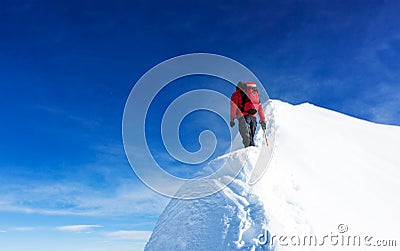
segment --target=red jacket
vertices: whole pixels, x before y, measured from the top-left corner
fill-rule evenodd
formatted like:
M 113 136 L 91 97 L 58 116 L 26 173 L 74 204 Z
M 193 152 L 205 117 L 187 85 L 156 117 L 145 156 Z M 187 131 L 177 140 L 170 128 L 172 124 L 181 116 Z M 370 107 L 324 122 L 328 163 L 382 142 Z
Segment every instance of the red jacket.
M 236 118 L 238 119 L 241 117 L 246 115 L 256 117 L 256 114 L 249 114 L 245 112 L 241 112 L 239 108 L 239 107 L 242 103 L 242 97 L 239 89 L 233 93 L 231 97 L 230 108 L 230 119 L 232 120 Z M 265 121 L 265 116 L 262 105 L 261 103 L 257 105 L 255 105 L 260 118 L 260 121 Z

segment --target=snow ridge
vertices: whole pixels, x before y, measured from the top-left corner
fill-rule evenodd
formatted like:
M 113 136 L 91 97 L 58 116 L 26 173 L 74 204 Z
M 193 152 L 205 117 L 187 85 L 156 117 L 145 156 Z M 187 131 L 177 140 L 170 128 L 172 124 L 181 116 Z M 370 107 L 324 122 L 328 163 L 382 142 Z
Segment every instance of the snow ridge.
M 268 250 L 266 246 L 261 246 L 258 240 L 258 236 L 265 232 L 267 224 L 263 204 L 253 192 L 247 181 L 250 177 L 251 163 L 246 161 L 247 164 L 233 182 L 220 191 L 210 196 L 204 198 L 189 200 L 172 199 L 160 217 L 151 237 L 144 250 L 234 250 L 238 249 L 247 250 Z M 256 148 L 254 148 L 252 154 L 249 149 L 238 150 L 228 155 L 221 157 L 212 162 L 219 162 L 226 160 L 238 163 L 243 160 L 243 156 L 257 153 Z M 214 180 L 214 184 L 208 185 L 222 186 L 221 180 Z M 184 187 L 180 190 L 184 192 L 186 188 Z M 214 164 L 210 162 L 210 167 Z
M 251 250 L 270 250 L 268 246 L 260 243 L 259 236 L 265 233 L 268 222 L 263 204 L 250 185 L 249 181 L 260 150 L 260 147 L 250 147 L 246 149 L 240 149 L 211 161 L 205 170 L 211 171 L 221 166 L 222 162 L 228 162 L 228 166 L 243 165 L 243 169 L 229 185 L 213 195 L 198 199 L 186 200 L 172 199 L 163 212 L 144 250 Z M 231 174 L 228 169 L 225 176 L 220 180 L 213 180 L 206 186 L 222 186 L 224 179 L 232 180 Z M 183 186 L 179 192 L 191 192 L 189 187 Z M 257 135 L 257 144 L 261 144 L 262 132 Z
M 293 105 L 275 100 L 269 104 L 267 114 L 275 114 L 269 118 L 269 139 L 276 142 L 272 148 L 270 162 L 267 175 L 263 175 L 253 187 L 253 173 L 260 174 L 258 167 L 259 154 L 263 148 L 261 131 L 257 135 L 257 147 L 242 149 L 241 142 L 235 139 L 233 152 L 211 161 L 204 172 L 212 173 L 226 163 L 233 168 L 224 170 L 224 176 L 219 180 L 211 180 L 203 186 L 221 187 L 226 179 L 233 182 L 219 192 L 205 198 L 189 200 L 180 200 L 172 199 L 162 214 L 144 250 L 280 250 L 338 250 L 344 246 L 334 246 L 327 242 L 323 246 L 290 244 L 291 239 L 287 237 L 286 246 L 280 243 L 279 238 L 272 241 L 275 236 L 292 236 L 301 238 L 305 236 L 315 236 L 320 242 L 326 234 L 333 236 L 344 232 L 339 232 L 338 226 L 345 224 L 350 229 L 344 233 L 353 236 L 372 236 L 376 239 L 397 240 L 398 236 L 400 201 L 398 197 L 400 174 L 399 170 L 400 160 L 397 149 L 400 144 L 400 127 L 377 124 L 355 118 L 309 104 Z M 271 246 L 261 244 L 257 238 L 266 231 L 270 234 Z M 346 246 L 346 250 L 364 250 L 364 246 Z M 192 193 L 191 187 L 184 185 L 180 191 Z M 238 170 L 234 164 L 244 166 L 237 176 L 233 170 Z M 367 250 L 381 250 L 379 246 L 368 246 Z

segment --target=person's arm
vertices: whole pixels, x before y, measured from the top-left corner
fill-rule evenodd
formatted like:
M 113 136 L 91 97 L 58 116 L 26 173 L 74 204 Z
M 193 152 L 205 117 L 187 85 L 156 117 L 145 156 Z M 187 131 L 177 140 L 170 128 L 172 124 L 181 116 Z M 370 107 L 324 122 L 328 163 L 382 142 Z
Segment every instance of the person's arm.
M 260 118 L 260 121 L 265 121 L 265 116 L 263 108 L 261 103 L 257 106 L 257 110 Z
M 230 120 L 232 121 L 236 118 L 238 107 L 238 95 L 236 95 L 236 91 L 235 93 L 233 93 L 231 97 L 230 108 Z

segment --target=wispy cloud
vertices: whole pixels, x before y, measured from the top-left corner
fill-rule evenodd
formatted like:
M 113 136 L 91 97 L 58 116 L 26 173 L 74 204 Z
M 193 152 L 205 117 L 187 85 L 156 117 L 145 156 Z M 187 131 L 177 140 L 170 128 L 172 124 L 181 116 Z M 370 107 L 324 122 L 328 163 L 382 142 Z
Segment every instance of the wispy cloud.
M 126 162 L 123 149 L 119 143 L 105 146 L 94 146 L 99 153 L 101 160 L 93 163 L 89 163 L 73 169 L 75 171 L 67 170 L 72 174 L 63 175 L 63 180 L 37 179 L 31 178 L 36 174 L 28 172 L 22 176 L 16 177 L 11 175 L 7 176 L 1 176 L 0 181 L 2 188 L 0 191 L 0 211 L 7 212 L 33 213 L 37 214 L 56 215 L 74 215 L 97 216 L 102 215 L 123 216 L 135 214 L 144 215 L 158 215 L 164 208 L 169 200 L 148 188 L 137 178 L 133 174 Z
M 31 213 L 54 215 L 85 215 L 89 216 L 108 215 L 153 214 L 159 214 L 163 209 L 168 201 L 168 199 L 152 191 L 141 184 L 132 184 L 128 181 L 124 181 L 118 186 L 110 191 L 105 192 L 82 184 L 72 183 L 54 183 L 52 182 L 44 184 L 22 184 L 6 186 L 8 188 L 0 193 L 0 211 Z
M 343 104 L 348 110 L 350 113 L 357 114 L 362 117 L 374 122 L 399 125 L 400 123 L 400 109 L 397 108 L 400 107 L 400 86 L 395 84 L 391 84 L 381 83 L 372 90 L 366 90 L 361 93 L 359 99 L 353 99 L 349 100 Z
M 397 85 L 380 84 L 376 91 L 370 93 L 374 93 L 373 97 L 371 97 L 366 101 L 370 103 L 373 101 L 373 106 L 368 109 L 367 112 L 370 113 L 373 120 L 378 122 L 392 124 L 400 124 L 399 115 L 400 117 L 400 87 Z
M 34 231 L 40 229 L 40 227 L 32 226 L 22 226 L 18 227 L 13 227 L 9 229 L 9 231 L 18 232 L 29 232 Z
M 126 230 L 118 230 L 120 231 L 116 231 L 107 233 L 107 236 L 117 239 L 125 240 L 142 241 L 147 241 L 149 238 L 152 232 L 150 231 L 146 231 Z
M 90 231 L 96 228 L 100 228 L 104 226 L 98 225 L 69 225 L 67 226 L 62 226 L 56 227 L 56 229 L 62 231 L 75 232 L 79 232 L 86 231 L 84 232 Z
M 77 114 L 77 112 L 69 111 L 65 109 L 58 106 L 51 106 L 37 105 L 36 108 L 44 111 L 55 116 L 57 116 L 63 119 L 63 120 L 75 122 L 81 125 L 86 126 L 92 127 L 100 125 L 100 122 Z

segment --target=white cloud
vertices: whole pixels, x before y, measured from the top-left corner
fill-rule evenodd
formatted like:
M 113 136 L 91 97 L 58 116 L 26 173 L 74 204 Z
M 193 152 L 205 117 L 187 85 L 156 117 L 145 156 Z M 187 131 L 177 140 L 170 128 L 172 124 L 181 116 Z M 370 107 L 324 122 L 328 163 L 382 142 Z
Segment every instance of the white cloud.
M 387 124 L 391 124 L 398 125 L 400 122 L 399 117 L 400 113 L 399 109 L 397 109 L 400 105 L 400 87 L 393 83 L 388 84 L 386 83 L 381 83 L 372 90 L 365 90 L 361 95 L 359 99 L 353 99 L 348 101 L 344 103 L 344 106 L 349 108 L 348 109 L 352 114 L 357 113 L 370 120 L 375 122 Z
M 94 229 L 95 228 L 100 228 L 104 226 L 98 225 L 69 225 L 67 226 L 60 226 L 55 228 L 58 230 L 63 231 L 76 232 L 89 231 Z
M 37 105 L 36 108 L 42 110 L 43 110 L 53 115 L 58 116 L 63 119 L 78 123 L 82 125 L 91 127 L 100 125 L 99 121 L 94 120 L 87 117 L 84 117 L 80 116 L 73 112 L 59 106 L 50 106 L 46 105 L 46 106 L 41 105 Z
M 6 233 L 8 231 L 4 230 L 0 230 L 0 233 Z
M 39 227 L 24 226 L 22 227 L 15 227 L 11 229 L 14 231 L 23 232 L 27 232 L 37 230 L 38 228 Z
M 83 184 L 71 183 L 24 184 L 23 183 L 7 186 L 8 189 L 0 192 L 0 211 L 46 214 L 49 215 L 85 215 L 89 216 L 106 215 L 153 214 L 159 214 L 163 209 L 169 200 L 140 184 L 132 184 L 132 180 L 121 181 L 117 187 L 108 191 L 97 190 Z
M 120 231 L 116 231 L 107 233 L 107 236 L 117 239 L 127 240 L 140 241 L 147 241 L 149 238 L 152 232 L 150 231 L 144 231 L 124 230 L 118 230 Z

